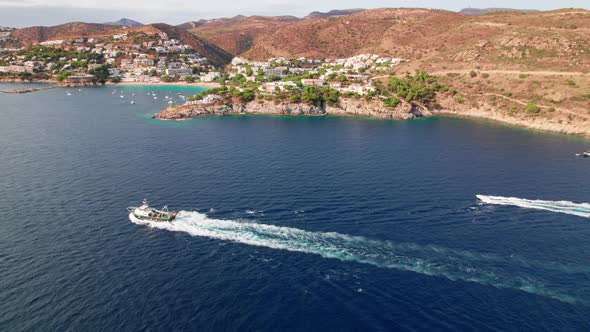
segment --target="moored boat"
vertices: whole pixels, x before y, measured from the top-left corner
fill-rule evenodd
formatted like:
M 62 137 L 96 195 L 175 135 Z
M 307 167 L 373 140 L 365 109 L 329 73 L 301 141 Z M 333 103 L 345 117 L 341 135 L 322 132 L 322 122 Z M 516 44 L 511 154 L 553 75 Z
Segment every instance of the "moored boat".
M 132 216 L 142 221 L 161 222 L 172 222 L 176 217 L 178 211 L 168 211 L 167 205 L 160 210 L 155 209 L 150 207 L 146 199 L 144 199 L 141 206 L 137 207 L 128 207 L 127 209 L 130 213 L 130 217 Z

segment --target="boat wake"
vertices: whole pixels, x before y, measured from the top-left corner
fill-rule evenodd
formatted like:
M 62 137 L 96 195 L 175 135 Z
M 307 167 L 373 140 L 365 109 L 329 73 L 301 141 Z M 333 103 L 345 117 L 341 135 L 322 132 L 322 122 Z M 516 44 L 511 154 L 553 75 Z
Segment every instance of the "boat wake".
M 552 280 L 543 280 L 527 272 L 537 271 L 541 275 L 552 273 L 590 274 L 590 270 L 583 267 L 569 266 L 557 263 L 532 261 L 513 256 L 506 257 L 490 254 L 483 254 L 435 246 L 374 240 L 332 232 L 310 232 L 301 229 L 239 221 L 212 219 L 206 215 L 198 212 L 180 211 L 174 223 L 142 221 L 129 214 L 132 222 L 163 230 L 187 233 L 191 235 L 235 242 L 255 246 L 320 255 L 325 258 L 331 258 L 346 262 L 353 262 L 417 273 L 431 276 L 444 277 L 454 281 L 459 280 L 493 286 L 499 288 L 519 290 L 569 303 L 579 303 L 584 301 L 568 294 L 580 294 L 580 290 L 564 290 L 560 282 L 562 275 L 556 277 Z
M 566 201 L 554 201 L 532 200 L 510 197 L 491 196 L 481 195 L 475 195 L 479 200 L 485 204 L 502 205 L 516 206 L 524 208 L 543 210 L 573 215 L 583 217 L 590 218 L 590 203 L 577 203 Z

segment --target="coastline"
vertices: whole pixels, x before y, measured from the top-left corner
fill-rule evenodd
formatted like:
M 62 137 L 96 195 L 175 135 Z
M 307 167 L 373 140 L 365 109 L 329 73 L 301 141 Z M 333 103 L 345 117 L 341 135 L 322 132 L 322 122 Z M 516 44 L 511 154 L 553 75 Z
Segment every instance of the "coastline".
M 206 111 L 201 111 L 175 118 L 174 117 L 160 116 L 165 111 L 176 108 L 188 108 L 185 104 L 161 110 L 153 118 L 164 121 L 185 121 L 196 117 L 210 115 L 254 114 L 265 115 L 301 116 L 357 116 L 385 120 L 407 120 L 433 116 L 442 116 L 491 121 L 505 125 L 549 133 L 561 134 L 590 139 L 590 129 L 586 123 L 559 123 L 553 122 L 548 118 L 539 117 L 535 118 L 531 117 L 525 119 L 514 117 L 498 111 L 492 112 L 482 109 L 468 109 L 463 105 L 446 105 L 445 109 L 436 111 L 420 112 L 416 114 L 405 105 L 403 109 L 391 111 L 376 105 L 356 105 L 347 109 L 329 107 L 322 109 L 307 108 L 302 105 L 274 105 L 266 103 L 262 105 L 255 105 L 253 101 L 254 108 L 243 105 L 235 105 L 231 107 L 227 107 L 222 110 L 209 107 Z M 147 82 L 132 82 L 116 83 L 108 82 L 103 85 L 112 87 L 121 86 L 163 86 L 212 89 L 221 85 L 217 83 L 160 82 L 156 83 Z M 39 83 L 55 84 L 54 88 L 63 88 L 72 87 L 78 85 L 65 85 L 53 80 L 40 80 L 24 81 L 16 79 L 0 79 L 0 83 L 28 84 Z M 25 92 L 34 92 L 45 89 L 30 88 Z M 1 91 L 7 93 L 23 93 L 23 91 L 13 91 Z M 188 107 L 193 110 L 201 107 Z
M 103 85 L 108 86 L 169 86 L 186 87 L 205 88 L 209 89 L 218 87 L 221 85 L 218 83 L 210 83 L 206 82 L 200 83 L 173 82 L 156 82 L 158 83 L 152 82 L 122 82 L 116 83 L 108 82 Z
M 219 83 L 207 82 L 191 83 L 181 82 L 156 82 L 158 83 L 150 82 L 122 82 L 116 83 L 110 82 L 106 82 L 103 86 L 167 86 L 190 87 L 194 87 L 205 88 L 209 89 L 219 87 L 220 85 Z M 0 83 L 28 84 L 43 83 L 50 84 L 54 84 L 61 87 L 66 87 L 79 86 L 81 85 L 73 84 L 61 83 L 56 80 L 33 80 L 25 81 L 18 79 L 8 79 L 4 78 L 0 79 Z M 91 85 L 86 84 L 82 86 L 101 86 L 101 84 L 97 84 Z
M 297 104 L 279 104 L 251 102 L 246 104 L 232 105 L 181 105 L 168 107 L 155 114 L 152 118 L 164 121 L 184 121 L 204 116 L 243 115 L 271 115 L 295 117 L 300 116 L 328 116 L 351 117 L 357 116 L 361 117 L 384 120 L 408 120 L 440 116 L 482 120 L 494 122 L 503 125 L 549 133 L 561 134 L 590 139 L 590 124 L 583 122 L 560 122 L 555 118 L 541 116 L 520 118 L 509 115 L 499 111 L 492 112 L 481 109 L 465 109 L 459 106 L 447 105 L 446 109 L 434 111 L 412 108 L 408 105 L 403 105 L 395 109 L 384 109 L 380 104 L 359 102 L 357 101 L 353 104 L 345 100 L 339 108 L 327 107 L 319 107 Z
M 501 125 L 516 128 L 530 130 L 539 132 L 555 134 L 572 136 L 588 140 L 590 140 L 590 133 L 565 126 L 560 127 L 556 127 L 551 124 L 539 123 L 531 123 L 518 121 L 518 119 L 499 116 L 487 116 L 482 115 L 477 112 L 469 112 L 465 113 L 449 110 L 435 111 L 432 116 L 437 116 L 453 118 L 486 121 L 492 122 Z

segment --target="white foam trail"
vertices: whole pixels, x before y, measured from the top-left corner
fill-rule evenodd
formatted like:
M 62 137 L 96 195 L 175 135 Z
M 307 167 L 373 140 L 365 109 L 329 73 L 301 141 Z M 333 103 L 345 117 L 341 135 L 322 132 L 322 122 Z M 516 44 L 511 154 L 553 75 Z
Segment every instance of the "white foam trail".
M 390 268 L 433 276 L 445 277 L 451 280 L 460 280 L 503 288 L 515 289 L 571 303 L 581 302 L 578 298 L 562 293 L 559 289 L 561 284 L 538 279 L 522 271 L 531 269 L 509 258 L 450 249 L 436 246 L 427 246 L 374 240 L 332 232 L 310 232 L 294 228 L 228 220 L 210 219 L 204 213 L 181 211 L 173 223 L 161 222 L 147 222 L 139 220 L 130 213 L 129 217 L 132 222 L 164 230 L 187 233 L 191 235 L 229 241 L 262 247 L 314 254 L 327 258 L 334 258 L 342 261 L 368 264 L 383 268 Z M 569 269 L 562 269 L 551 262 L 550 270 L 557 269 L 563 273 L 570 273 Z M 573 268 L 573 273 L 585 273 Z M 535 266 L 544 265 L 536 261 Z
M 568 201 L 555 201 L 533 200 L 510 197 L 491 196 L 483 195 L 476 195 L 477 198 L 484 203 L 488 204 L 516 206 L 525 208 L 542 210 L 573 215 L 588 218 L 590 218 L 590 203 L 576 203 Z

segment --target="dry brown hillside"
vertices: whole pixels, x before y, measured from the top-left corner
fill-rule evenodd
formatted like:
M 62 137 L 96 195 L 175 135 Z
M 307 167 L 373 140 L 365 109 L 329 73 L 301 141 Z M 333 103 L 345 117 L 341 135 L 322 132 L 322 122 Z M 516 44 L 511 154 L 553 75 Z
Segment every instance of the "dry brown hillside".
M 472 67 L 487 69 L 497 68 L 523 70 L 590 71 L 590 11 L 574 9 L 544 12 L 524 13 L 509 12 L 484 15 L 473 17 L 447 11 L 422 9 L 374 9 L 347 16 L 303 20 L 286 24 L 279 28 L 262 29 L 252 43 L 251 48 L 242 53 L 233 48 L 232 53 L 262 60 L 274 56 L 296 57 L 300 56 L 315 57 L 344 57 L 364 53 L 374 53 L 412 60 L 412 66 L 430 70 L 457 69 Z M 212 31 L 208 37 L 211 41 L 239 32 L 239 26 L 223 26 L 223 33 Z
M 108 36 L 130 32 L 143 32 L 149 34 L 155 34 L 159 32 L 165 32 L 170 38 L 174 38 L 179 40 L 185 44 L 190 45 L 198 52 L 209 59 L 213 63 L 217 65 L 225 65 L 232 59 L 232 55 L 226 52 L 217 46 L 201 39 L 184 29 L 166 24 L 153 24 L 132 28 L 127 28 L 116 26 L 100 24 L 92 24 L 76 22 L 57 26 L 49 27 L 34 27 L 19 29 L 14 32 L 11 36 L 15 43 L 26 46 L 35 44 L 50 40 L 98 37 Z
M 149 26 L 164 32 L 171 38 L 178 39 L 184 44 L 191 46 L 202 55 L 208 58 L 213 63 L 217 65 L 223 65 L 229 63 L 233 56 L 216 45 L 202 39 L 189 32 L 184 29 L 166 24 L 153 24 Z M 133 29 L 140 29 L 146 27 L 141 27 Z
M 240 54 L 251 48 L 256 42 L 257 38 L 261 35 L 266 35 L 278 29 L 292 24 L 301 20 L 291 16 L 268 17 L 258 16 L 245 17 L 239 16 L 234 18 L 228 18 L 211 20 L 190 30 L 194 34 L 220 47 L 226 51 L 234 55 Z
M 12 38 L 25 45 L 29 45 L 38 43 L 49 40 L 64 39 L 88 37 L 97 37 L 115 34 L 123 30 L 123 27 L 100 24 L 93 24 L 78 22 L 69 23 L 50 27 L 38 26 L 19 29 L 13 32 Z

